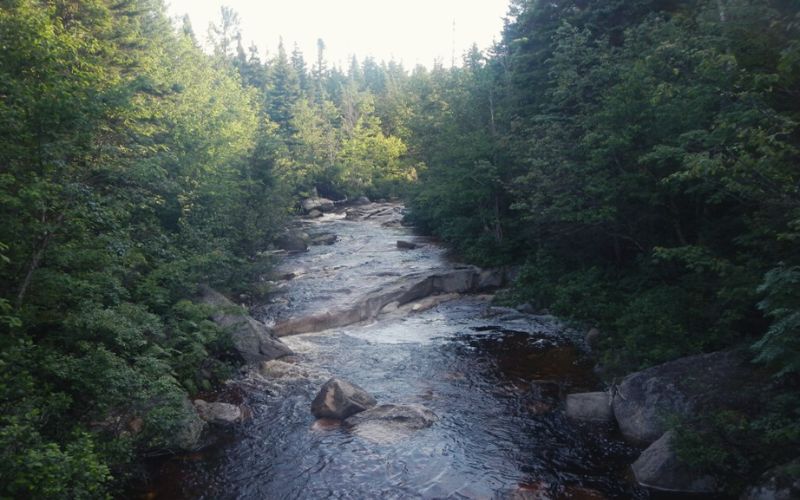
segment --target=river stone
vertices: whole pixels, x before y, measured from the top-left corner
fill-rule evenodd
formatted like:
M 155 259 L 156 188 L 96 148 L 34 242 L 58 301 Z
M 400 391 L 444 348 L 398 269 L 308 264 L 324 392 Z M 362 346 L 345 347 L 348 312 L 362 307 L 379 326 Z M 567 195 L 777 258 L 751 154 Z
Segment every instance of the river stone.
M 400 249 L 407 249 L 405 250 L 415 249 L 419 246 L 418 245 L 412 242 L 402 240 L 398 240 L 396 243 L 397 248 Z
M 311 410 L 315 417 L 322 418 L 344 419 L 375 406 L 378 402 L 372 396 L 359 386 L 338 378 L 331 378 L 322 387 L 312 403 Z
M 415 431 L 432 426 L 439 419 L 434 412 L 423 406 L 415 404 L 383 404 L 357 414 L 346 419 L 345 424 L 350 427 L 355 434 L 372 441 L 385 443 L 392 442 L 407 437 Z
M 501 269 L 485 269 L 478 272 L 474 286 L 474 291 L 483 291 L 496 289 L 502 287 L 504 283 L 504 271 Z
M 230 332 L 232 342 L 236 350 L 246 362 L 253 363 L 275 359 L 293 354 L 290 348 L 279 340 L 273 337 L 267 327 L 246 314 L 244 310 L 219 293 L 209 287 L 201 287 L 201 302 L 217 309 L 212 318 L 216 324 Z
M 684 493 L 711 493 L 717 491 L 717 484 L 713 477 L 706 475 L 700 475 L 687 466 L 680 462 L 671 445 L 674 435 L 673 431 L 668 431 L 646 449 L 642 453 L 638 459 L 631 466 L 637 481 L 643 486 L 657 490 Z
M 570 418 L 576 420 L 603 423 L 614 423 L 614 416 L 608 392 L 591 392 L 589 393 L 577 393 L 567 395 L 566 402 L 566 415 Z
M 361 196 L 353 200 L 352 204 L 357 206 L 366 205 L 370 204 L 371 202 L 369 198 L 365 196 Z
M 649 368 L 626 377 L 618 387 L 613 399 L 613 411 L 622 433 L 627 439 L 647 444 L 657 440 L 667 429 L 664 421 L 670 416 L 688 418 L 700 412 L 706 413 L 726 409 L 740 411 L 749 414 L 763 407 L 763 399 L 770 397 L 764 389 L 768 384 L 769 376 L 760 368 L 751 363 L 745 352 L 725 351 L 687 357 Z
M 763 474 L 759 480 L 758 484 L 749 488 L 741 495 L 740 500 L 791 500 L 800 498 L 800 459 L 797 459 L 792 462 L 772 469 Z
M 194 405 L 201 419 L 211 424 L 224 425 L 228 425 L 240 422 L 243 416 L 240 406 L 221 402 L 207 402 L 200 399 L 194 400 Z
M 311 245 L 332 245 L 338 240 L 338 236 L 332 233 L 325 233 L 316 235 L 311 238 Z
M 309 198 L 302 201 L 301 204 L 304 211 L 308 213 L 313 210 L 317 210 L 321 212 L 327 212 L 331 211 L 335 209 L 335 204 L 332 200 L 324 198 Z
M 316 209 L 313 209 L 308 212 L 308 217 L 311 218 L 319 218 L 323 216 L 323 213 L 320 211 Z
M 288 252 L 296 253 L 299 252 L 305 252 L 308 248 L 306 240 L 297 234 L 289 233 L 285 233 L 277 238 L 275 241 L 275 245 L 279 248 Z

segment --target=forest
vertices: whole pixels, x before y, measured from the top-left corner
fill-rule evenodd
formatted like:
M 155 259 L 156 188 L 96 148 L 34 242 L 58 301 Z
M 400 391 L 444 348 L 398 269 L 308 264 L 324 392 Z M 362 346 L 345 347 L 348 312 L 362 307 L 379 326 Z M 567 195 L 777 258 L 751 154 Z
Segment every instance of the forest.
M 318 195 L 336 200 L 360 197 L 404 199 L 416 229 L 439 238 L 459 259 L 485 267 L 520 266 L 519 279 L 496 299 L 510 305 L 523 303 L 603 332 L 598 355 L 606 380 L 683 356 L 732 348 L 746 350 L 770 375 L 782 394 L 758 420 L 715 414 L 701 430 L 685 427 L 683 460 L 742 481 L 795 457 L 800 441 L 800 7 L 795 0 L 512 0 L 500 41 L 484 51 L 475 46 L 454 66 L 404 68 L 401 63 L 354 58 L 347 68 L 328 65 L 323 40 L 308 61 L 295 45 L 264 57 L 257 46 L 244 47 L 237 14 L 226 7 L 208 33 L 212 50 L 203 50 L 201 29 L 168 19 L 162 0 L 1 0 L 0 11 L 0 493 L 2 498 L 101 498 L 115 495 L 142 472 L 142 459 L 179 449 L 175 429 L 186 411 L 187 396 L 216 387 L 241 366 L 224 331 L 209 320 L 209 309 L 192 301 L 203 284 L 255 301 L 269 291 L 261 279 L 275 263 L 270 251 L 303 197 Z M 134 430 L 124 416 L 139 417 Z

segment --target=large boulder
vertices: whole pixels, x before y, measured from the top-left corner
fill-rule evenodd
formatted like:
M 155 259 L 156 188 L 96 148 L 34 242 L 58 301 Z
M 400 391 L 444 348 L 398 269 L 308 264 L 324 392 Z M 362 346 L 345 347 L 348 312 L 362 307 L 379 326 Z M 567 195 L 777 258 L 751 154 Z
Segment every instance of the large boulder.
M 345 419 L 357 413 L 362 412 L 376 405 L 378 401 L 363 389 L 356 385 L 338 378 L 331 378 L 322 387 L 312 403 L 311 410 L 315 417 L 320 418 Z
M 241 421 L 243 417 L 243 412 L 239 406 L 227 403 L 219 402 L 207 402 L 200 399 L 194 400 L 194 405 L 200 418 L 205 421 L 211 424 L 224 425 L 229 425 L 237 423 Z
M 407 437 L 415 431 L 432 426 L 438 419 L 435 413 L 424 406 L 413 404 L 384 404 L 354 415 L 345 420 L 345 424 L 350 427 L 355 434 L 375 442 L 392 442 Z
M 308 244 L 305 238 L 297 234 L 288 232 L 279 236 L 275 241 L 275 245 L 282 250 L 293 253 L 304 252 L 308 250 Z
M 686 357 L 631 374 L 620 383 L 613 398 L 613 412 L 623 435 L 630 440 L 647 444 L 656 440 L 667 430 L 665 422 L 668 417 L 689 417 L 722 409 L 730 409 L 748 412 L 761 406 L 758 401 L 764 394 L 765 381 L 768 377 L 750 362 L 746 354 L 732 351 L 727 351 Z
M 306 199 L 301 202 L 302 207 L 305 212 L 310 212 L 313 210 L 317 210 L 321 212 L 329 212 L 335 210 L 335 204 L 331 199 L 322 198 L 316 197 L 318 198 L 310 198 Z
M 741 495 L 740 500 L 791 500 L 800 498 L 800 458 L 787 464 L 773 468 L 762 475 L 758 484 L 749 488 Z
M 246 362 L 255 363 L 276 359 L 293 354 L 290 348 L 273 336 L 266 326 L 251 317 L 241 308 L 216 291 L 208 287 L 202 287 L 201 302 L 207 305 L 213 306 L 216 310 L 212 318 L 217 325 L 230 331 L 231 339 L 235 348 Z
M 638 459 L 631 466 L 637 481 L 642 485 L 649 488 L 664 491 L 686 493 L 712 493 L 718 490 L 717 482 L 711 476 L 700 474 L 680 462 L 672 446 L 673 432 L 669 430 L 642 452 Z
M 567 395 L 566 402 L 566 414 L 569 418 L 580 421 L 586 421 L 609 424 L 614 422 L 614 415 L 611 406 L 610 398 L 608 392 L 592 392 L 588 393 L 577 393 Z

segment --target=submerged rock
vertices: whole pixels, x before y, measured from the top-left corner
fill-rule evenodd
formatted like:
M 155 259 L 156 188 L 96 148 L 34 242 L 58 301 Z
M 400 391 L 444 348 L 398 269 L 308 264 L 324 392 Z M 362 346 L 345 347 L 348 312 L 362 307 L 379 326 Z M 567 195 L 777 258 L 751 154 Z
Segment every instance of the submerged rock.
M 362 412 L 376 405 L 378 401 L 359 386 L 338 378 L 331 378 L 322 387 L 312 403 L 311 410 L 315 417 L 320 418 L 345 419 L 357 413 Z
M 402 240 L 398 240 L 396 244 L 397 248 L 400 249 L 405 249 L 409 250 L 411 249 L 415 249 L 419 246 L 415 243 L 411 242 Z
M 324 233 L 312 236 L 310 241 L 311 245 L 332 245 L 338 240 L 338 236 L 332 233 Z
M 407 437 L 415 431 L 432 426 L 439 419 L 434 412 L 423 406 L 415 404 L 383 404 L 357 414 L 346 419 L 345 424 L 350 427 L 355 434 L 375 442 L 390 442 Z
M 579 393 L 567 395 L 566 402 L 566 415 L 575 420 L 610 424 L 614 422 L 614 416 L 608 392 L 591 392 L 589 393 Z
M 657 440 L 649 446 L 631 466 L 637 481 L 642 485 L 649 488 L 665 491 L 684 493 L 711 493 L 717 491 L 718 486 L 714 478 L 710 476 L 700 474 L 680 462 L 672 447 L 673 431 L 665 433 Z
M 229 425 L 240 422 L 244 416 L 239 406 L 227 403 L 219 402 L 209 402 L 199 399 L 194 401 L 194 405 L 201 419 L 211 424 L 224 425 Z
M 290 348 L 274 337 L 266 326 L 251 317 L 241 308 L 216 291 L 208 287 L 202 287 L 201 302 L 217 309 L 212 318 L 217 325 L 230 331 L 231 339 L 237 351 L 245 361 L 253 363 L 275 359 L 293 354 Z

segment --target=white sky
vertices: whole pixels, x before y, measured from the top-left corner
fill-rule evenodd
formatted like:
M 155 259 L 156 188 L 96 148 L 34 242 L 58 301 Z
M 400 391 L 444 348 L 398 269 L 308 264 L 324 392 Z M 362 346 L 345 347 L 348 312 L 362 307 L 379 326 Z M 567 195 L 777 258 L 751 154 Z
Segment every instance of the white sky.
M 239 13 L 244 44 L 247 48 L 253 41 L 259 46 L 262 58 L 266 52 L 275 55 L 279 37 L 283 37 L 287 51 L 291 52 L 294 42 L 298 43 L 309 66 L 316 57 L 316 40 L 321 37 L 326 45 L 326 59 L 332 64 L 346 68 L 352 55 L 362 60 L 367 56 L 373 56 L 379 61 L 392 59 L 403 62 L 407 70 L 419 64 L 431 67 L 438 57 L 446 67 L 450 65 L 452 51 L 455 46 L 456 65 L 460 63 L 461 56 L 475 41 L 481 49 L 488 48 L 494 39 L 499 39 L 509 1 L 505 0 L 166 0 L 171 17 L 189 14 L 195 32 L 201 42 L 205 41 L 209 21 L 219 22 L 221 5 L 229 6 Z M 453 21 L 455 21 L 455 38 L 453 32 Z

